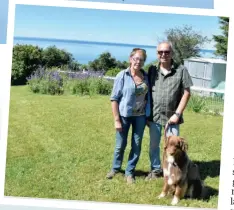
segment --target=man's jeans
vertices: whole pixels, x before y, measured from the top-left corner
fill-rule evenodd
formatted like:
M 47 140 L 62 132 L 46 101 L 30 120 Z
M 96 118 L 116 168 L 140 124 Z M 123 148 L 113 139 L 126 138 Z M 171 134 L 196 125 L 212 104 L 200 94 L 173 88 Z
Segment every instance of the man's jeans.
M 161 170 L 160 151 L 160 141 L 161 137 L 162 125 L 158 124 L 159 123 L 150 122 L 149 130 L 150 138 L 150 144 L 149 153 L 151 165 L 151 170 L 153 171 L 157 171 Z M 169 125 L 166 134 L 166 136 L 174 135 L 179 136 L 179 125 L 177 124 L 171 124 L 173 125 Z M 164 137 L 163 138 L 164 140 Z
M 116 144 L 114 154 L 114 158 L 112 168 L 113 171 L 119 171 L 121 168 L 124 155 L 124 152 L 127 145 L 127 142 L 128 132 L 131 124 L 133 126 L 132 127 L 131 150 L 129 155 L 127 167 L 125 171 L 125 175 L 127 176 L 131 175 L 132 177 L 137 163 L 139 159 L 141 151 L 141 147 L 143 135 L 146 123 L 146 119 L 145 115 L 142 116 L 122 117 L 121 118 L 122 128 L 123 128 L 122 132 L 116 132 Z

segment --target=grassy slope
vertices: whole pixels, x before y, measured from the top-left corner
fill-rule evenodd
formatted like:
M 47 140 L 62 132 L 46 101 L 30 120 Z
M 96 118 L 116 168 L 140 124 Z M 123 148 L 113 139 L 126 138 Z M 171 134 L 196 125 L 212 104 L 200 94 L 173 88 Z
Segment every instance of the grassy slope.
M 28 91 L 27 87 L 12 87 L 11 92 L 7 157 L 6 179 L 5 188 L 5 195 L 28 197 L 51 198 L 116 202 L 162 205 L 170 205 L 171 198 L 157 201 L 156 196 L 160 193 L 163 183 L 162 179 L 146 183 L 141 172 L 147 172 L 149 168 L 148 147 L 149 141 L 148 128 L 146 128 L 142 147 L 141 157 L 137 167 L 138 175 L 136 179 L 136 186 L 127 186 L 121 173 L 112 180 L 106 180 L 105 175 L 110 169 L 113 156 L 114 144 L 114 130 L 109 97 L 105 96 L 88 97 L 36 95 Z M 208 201 L 182 200 L 179 205 L 184 206 L 216 208 L 218 199 L 219 171 L 221 145 L 222 117 L 204 115 L 185 112 L 185 124 L 181 126 L 181 135 L 189 141 L 189 157 L 200 164 L 202 176 L 213 194 Z M 128 145 L 123 166 L 125 168 L 130 145 Z

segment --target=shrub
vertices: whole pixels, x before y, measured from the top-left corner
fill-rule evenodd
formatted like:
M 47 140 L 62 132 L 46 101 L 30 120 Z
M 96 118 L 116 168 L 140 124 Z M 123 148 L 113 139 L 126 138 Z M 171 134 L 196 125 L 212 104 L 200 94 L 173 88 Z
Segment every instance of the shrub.
M 112 68 L 108 70 L 105 74 L 107 76 L 111 76 L 115 77 L 121 70 L 120 68 Z
M 42 49 L 37 46 L 29 45 L 22 45 L 18 44 L 14 46 L 13 50 L 12 69 L 11 81 L 12 85 L 25 85 L 27 81 L 26 77 L 28 77 L 41 66 L 42 50 Z
M 27 78 L 28 84 L 31 91 L 35 93 L 48 94 L 54 95 L 57 94 L 64 94 L 65 91 L 70 94 L 81 95 L 92 95 L 96 94 L 109 95 L 111 92 L 113 85 L 113 81 L 108 81 L 103 78 L 103 72 L 92 72 L 90 71 L 84 74 L 80 72 L 58 72 L 56 68 L 44 69 L 46 68 L 38 68 L 31 76 Z
M 102 84 L 99 94 L 108 95 L 110 95 L 112 91 L 113 85 L 113 83 L 109 81 L 102 79 Z
M 42 79 L 40 82 L 40 93 L 45 94 L 55 95 L 59 95 L 63 94 L 63 86 L 61 86 L 57 80 L 48 78 L 46 79 Z
M 37 93 L 45 94 L 49 94 L 53 95 L 58 94 L 58 95 L 63 94 L 64 90 L 63 85 L 63 79 L 59 74 L 57 71 L 52 71 L 46 70 L 42 68 L 39 68 L 38 70 L 34 72 L 31 76 L 27 78 L 29 87 L 32 92 Z
M 112 87 L 112 83 L 102 78 L 87 78 L 81 79 L 77 78 L 75 79 L 68 79 L 65 86 L 65 90 L 67 90 L 70 94 L 81 95 L 81 96 L 86 95 L 94 95 L 99 94 L 104 95 L 108 95 L 111 93 Z
M 88 79 L 82 79 L 84 80 L 78 79 L 73 79 L 72 81 L 71 79 L 70 85 L 69 83 L 70 89 L 72 94 L 79 95 L 89 95 L 89 83 Z
M 41 90 L 40 86 L 40 82 L 41 80 L 37 78 L 33 78 L 29 80 L 28 83 L 30 90 L 35 93 L 40 93 L 40 88 Z
M 198 95 L 192 95 L 188 103 L 187 108 L 191 110 L 192 110 L 197 113 L 203 111 L 201 110 L 205 110 L 206 104 L 206 103 L 203 97 L 202 97 Z
M 95 94 L 108 95 L 111 93 L 112 89 L 113 86 L 111 82 L 106 80 L 102 78 L 93 78 L 88 81 L 90 81 L 89 88 L 89 94 L 91 95 Z

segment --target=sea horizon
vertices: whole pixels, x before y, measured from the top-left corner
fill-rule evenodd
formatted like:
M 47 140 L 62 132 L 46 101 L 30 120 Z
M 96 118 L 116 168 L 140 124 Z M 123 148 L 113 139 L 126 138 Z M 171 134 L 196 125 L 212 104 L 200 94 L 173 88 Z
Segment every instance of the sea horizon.
M 106 45 L 119 46 L 127 46 L 132 47 L 136 46 L 140 48 L 155 48 L 158 46 L 156 45 L 144 45 L 142 44 L 126 43 L 112 42 L 96 41 L 82 40 L 66 39 L 51 38 L 39 37 L 33 37 L 17 36 L 12 37 L 15 39 L 22 40 L 30 40 L 47 41 L 53 41 L 60 42 L 75 43 L 92 44 Z M 211 49 L 201 48 L 199 50 L 212 52 L 216 50 L 215 49 Z
M 34 37 L 28 37 L 14 36 L 14 44 L 29 44 L 38 46 L 42 48 L 46 48 L 50 46 L 55 46 L 59 49 L 63 49 L 72 54 L 72 55 L 77 62 L 81 64 L 87 64 L 92 61 L 98 58 L 100 54 L 106 52 L 110 52 L 111 56 L 118 60 L 122 62 L 128 60 L 131 52 L 133 48 L 142 48 L 146 50 L 147 54 L 147 59 L 144 65 L 146 65 L 157 60 L 156 55 L 156 46 L 148 45 L 144 45 L 124 43 L 102 42 L 98 41 L 76 40 L 48 38 Z M 200 56 L 204 58 L 208 58 L 215 57 L 214 52 L 216 50 L 204 49 L 200 49 Z

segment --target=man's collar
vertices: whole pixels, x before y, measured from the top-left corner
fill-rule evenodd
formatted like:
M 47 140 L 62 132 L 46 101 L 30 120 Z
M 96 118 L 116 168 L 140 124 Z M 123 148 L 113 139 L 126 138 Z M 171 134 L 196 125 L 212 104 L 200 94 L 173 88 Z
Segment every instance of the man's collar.
M 171 69 L 169 70 L 168 70 L 164 68 L 160 67 L 160 72 L 165 76 L 171 73 Z
M 172 58 L 171 63 L 171 69 L 169 70 L 173 71 L 176 70 L 178 66 L 174 61 Z M 157 68 L 159 71 L 160 69 L 160 63 L 159 61 Z

